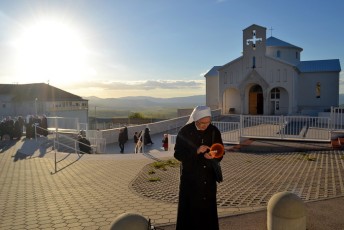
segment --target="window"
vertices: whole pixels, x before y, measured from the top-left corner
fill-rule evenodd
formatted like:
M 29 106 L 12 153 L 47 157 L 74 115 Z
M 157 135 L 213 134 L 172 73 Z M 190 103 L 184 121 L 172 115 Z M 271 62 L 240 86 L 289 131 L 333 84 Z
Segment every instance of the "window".
M 276 55 L 278 59 L 279 58 L 281 57 L 281 52 L 282 51 L 278 50 Z
M 279 68 L 277 71 L 276 82 L 280 82 L 280 79 L 281 75 L 280 77 L 281 73 L 279 72 L 281 72 Z
M 273 88 L 271 91 L 271 99 L 279 99 L 280 97 L 280 90 L 277 88 Z
M 254 69 L 256 66 L 256 58 L 257 57 L 253 56 L 252 61 L 252 68 Z
M 296 50 L 295 56 L 296 54 L 296 59 L 299 59 L 299 54 Z
M 270 82 L 273 83 L 274 81 L 273 74 L 273 70 L 270 70 Z
M 283 81 L 286 82 L 287 82 L 287 71 L 288 70 L 284 69 L 283 74 Z
M 317 82 L 316 87 L 316 98 L 320 98 L 321 88 L 320 82 Z

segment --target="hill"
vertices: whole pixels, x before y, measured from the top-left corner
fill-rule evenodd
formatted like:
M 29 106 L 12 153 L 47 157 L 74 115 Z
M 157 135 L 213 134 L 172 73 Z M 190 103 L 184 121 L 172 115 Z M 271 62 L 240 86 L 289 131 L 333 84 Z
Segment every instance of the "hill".
M 83 98 L 89 100 L 89 116 L 106 117 L 115 117 L 122 116 L 126 117 L 130 113 L 139 112 L 148 116 L 160 117 L 164 117 L 168 118 L 175 117 L 177 113 L 177 109 L 192 108 L 198 105 L 205 105 L 206 101 L 206 95 L 196 95 L 194 96 L 185 97 L 163 98 L 159 98 L 143 96 L 135 96 L 116 98 L 99 98 L 94 96 L 90 97 L 85 97 Z
M 138 97 L 134 96 L 130 97 L 112 98 L 108 98 L 104 99 L 92 96 L 93 97 L 85 97 L 85 99 L 89 100 L 89 106 L 91 107 L 98 106 L 96 107 L 119 109 L 119 110 L 138 109 L 144 109 L 157 107 L 174 108 L 188 108 L 193 107 L 199 105 L 205 105 L 205 95 L 198 95 L 196 96 L 168 98 L 143 97 L 143 96 Z

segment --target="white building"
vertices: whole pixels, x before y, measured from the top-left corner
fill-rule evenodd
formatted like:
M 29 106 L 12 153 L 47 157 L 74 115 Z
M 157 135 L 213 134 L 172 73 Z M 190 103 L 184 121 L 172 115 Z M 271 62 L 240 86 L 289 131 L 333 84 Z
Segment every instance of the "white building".
M 88 100 L 83 99 L 80 97 L 44 83 L 36 83 L 34 84 L 0 84 L 0 118 L 11 116 L 12 117 L 20 116 L 25 117 L 28 115 L 36 115 L 40 116 L 45 115 L 48 117 L 54 117 L 77 118 L 80 123 L 88 123 Z
M 319 112 L 329 110 L 331 106 L 338 106 L 339 102 L 339 74 L 341 70 L 339 59 L 305 61 L 301 61 L 301 53 L 303 49 L 278 39 L 272 36 L 266 39 L 266 28 L 258 25 L 254 24 L 243 30 L 243 55 L 222 66 L 215 66 L 205 75 L 206 81 L 206 104 L 213 109 L 222 109 L 223 113 L 252 114 L 276 115 L 279 114 L 304 114 L 315 115 Z

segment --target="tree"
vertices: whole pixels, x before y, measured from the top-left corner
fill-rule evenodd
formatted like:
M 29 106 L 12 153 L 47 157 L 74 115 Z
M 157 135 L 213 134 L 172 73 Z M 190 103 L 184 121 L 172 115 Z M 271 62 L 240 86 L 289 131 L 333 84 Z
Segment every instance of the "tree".
M 130 120 L 131 119 L 144 119 L 144 118 L 143 114 L 139 113 L 140 112 L 136 112 L 129 115 Z

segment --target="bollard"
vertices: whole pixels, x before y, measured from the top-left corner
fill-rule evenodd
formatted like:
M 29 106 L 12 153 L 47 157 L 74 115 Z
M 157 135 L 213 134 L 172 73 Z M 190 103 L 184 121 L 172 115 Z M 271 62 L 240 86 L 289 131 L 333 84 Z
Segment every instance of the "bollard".
M 306 213 L 305 206 L 302 200 L 296 195 L 290 192 L 280 192 L 273 195 L 270 199 L 268 203 L 267 212 L 267 229 L 270 230 L 306 230 Z
M 116 219 L 112 222 L 110 226 L 110 230 L 145 230 L 149 229 L 149 222 L 147 219 L 140 215 L 132 213 L 124 213 L 116 217 Z

